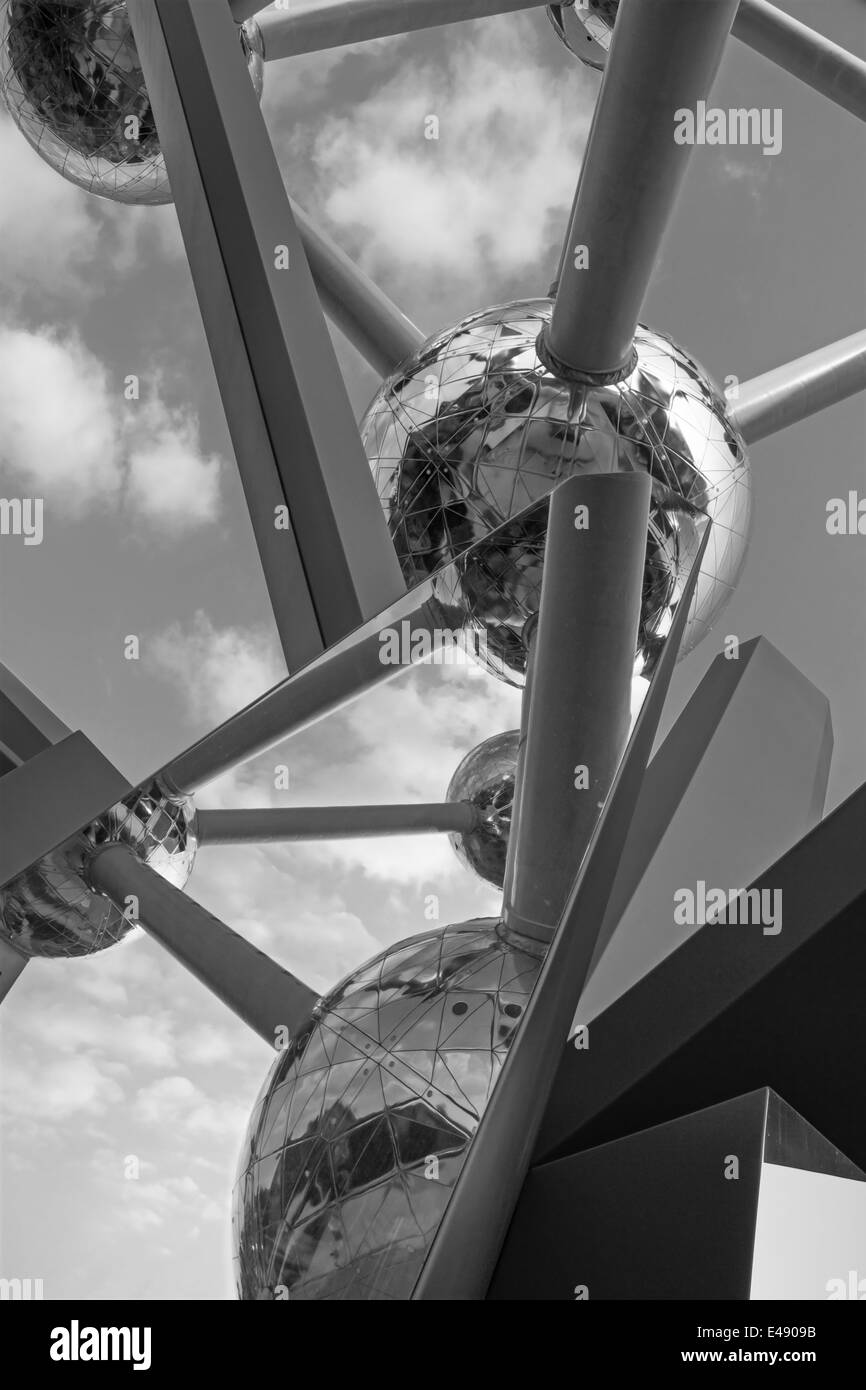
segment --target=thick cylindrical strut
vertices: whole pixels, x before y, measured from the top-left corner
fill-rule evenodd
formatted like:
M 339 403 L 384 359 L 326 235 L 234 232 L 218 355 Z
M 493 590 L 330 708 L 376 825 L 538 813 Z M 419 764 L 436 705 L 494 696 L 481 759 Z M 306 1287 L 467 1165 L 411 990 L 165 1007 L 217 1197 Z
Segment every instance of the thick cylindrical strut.
M 266 843 L 395 835 L 443 833 L 468 833 L 477 826 L 478 814 L 469 802 L 448 802 L 411 805 L 364 805 L 337 807 L 276 808 L 199 811 L 195 819 L 200 845 Z
M 625 747 L 630 727 L 631 689 L 640 613 L 651 487 L 647 473 L 576 476 L 561 484 L 552 495 L 537 632 L 533 641 L 531 696 L 519 783 L 515 788 L 515 823 L 509 844 L 503 917 L 508 930 L 546 942 L 551 939 Z
M 318 996 L 294 976 L 142 862 L 127 846 L 113 844 L 103 847 L 92 859 L 89 869 L 91 887 L 105 894 L 121 912 L 129 912 L 165 949 L 272 1047 L 276 1045 L 282 1029 L 292 1036 L 305 1021 Z
M 624 372 L 632 360 L 633 342 L 640 311 L 668 222 L 687 167 L 692 147 L 675 142 L 676 112 L 708 96 L 737 7 L 737 0 L 701 0 L 696 5 L 677 0 L 621 0 L 610 53 L 584 159 L 562 261 L 552 320 L 542 342 L 550 365 L 561 374 L 578 373 L 595 379 Z
M 731 416 L 747 443 L 757 442 L 855 394 L 866 389 L 866 330 L 826 346 L 741 384 L 735 397 L 729 396 Z

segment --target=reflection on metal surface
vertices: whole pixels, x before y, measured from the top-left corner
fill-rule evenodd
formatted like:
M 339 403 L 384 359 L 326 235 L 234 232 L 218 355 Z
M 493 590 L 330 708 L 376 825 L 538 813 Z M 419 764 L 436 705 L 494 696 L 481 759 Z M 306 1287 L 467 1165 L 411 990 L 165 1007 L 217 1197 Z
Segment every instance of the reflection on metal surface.
M 169 182 L 125 4 L 110 0 L 0 0 L 0 91 L 15 123 L 38 154 L 65 178 L 91 192 L 123 203 L 156 204 L 171 202 Z M 263 81 L 263 44 L 257 24 L 249 20 L 238 32 L 256 94 L 261 97 Z
M 576 7 L 573 0 L 547 6 L 547 15 L 557 34 L 566 47 L 590 67 L 600 70 L 604 68 L 611 43 L 614 24 L 619 0 L 582 0 L 580 7 Z
M 526 659 L 522 628 L 539 603 L 549 493 L 558 481 L 579 472 L 650 471 L 654 484 L 635 675 L 650 676 L 699 545 L 698 517 L 708 514 L 714 527 L 698 583 L 681 654 L 699 643 L 730 597 L 744 562 L 751 516 L 751 483 L 745 448 L 722 396 L 701 367 L 667 337 L 639 326 L 636 340 L 637 366 L 622 383 L 600 387 L 568 386 L 551 375 L 537 358 L 536 337 L 552 311 L 550 300 L 530 300 L 488 309 L 433 338 L 381 387 L 362 421 L 362 434 L 407 584 L 418 583 L 537 500 L 539 504 L 489 545 L 482 544 L 435 587 L 436 597 L 468 639 L 484 632 L 483 658 L 489 672 L 512 684 L 523 684 Z M 467 650 L 477 655 L 478 640 L 467 640 Z
M 188 798 L 171 798 L 156 780 L 117 805 L 0 889 L 0 927 L 16 947 L 28 956 L 62 957 L 86 955 L 110 945 L 126 936 L 136 925 L 107 899 L 89 888 L 86 873 L 87 862 L 95 847 L 111 842 L 127 843 L 145 863 L 179 888 L 184 886 L 192 870 L 196 848 L 194 803 Z
M 479 823 L 472 830 L 459 834 L 448 836 L 459 858 L 482 878 L 498 887 L 503 886 L 509 834 L 511 825 L 519 734 L 518 729 L 490 737 L 469 752 L 455 771 L 446 794 L 446 801 L 469 802 L 478 813 Z
M 437 930 L 393 946 L 352 975 L 316 1006 L 307 1026 L 275 1062 L 255 1105 L 242 1151 L 233 1200 L 233 1224 L 238 1291 L 242 1299 L 405 1299 L 409 1296 L 541 967 L 541 958 L 506 941 L 496 920 L 481 919 Z

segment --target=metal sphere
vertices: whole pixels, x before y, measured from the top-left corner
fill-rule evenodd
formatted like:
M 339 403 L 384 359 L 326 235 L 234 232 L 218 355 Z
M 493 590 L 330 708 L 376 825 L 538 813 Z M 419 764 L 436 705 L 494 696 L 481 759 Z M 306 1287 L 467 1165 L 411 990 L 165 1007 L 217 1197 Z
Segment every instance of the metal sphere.
M 126 7 L 115 0 L 0 0 L 0 92 L 15 123 L 39 155 L 65 178 L 92 193 L 126 204 L 160 204 L 172 201 L 167 173 Z M 240 27 L 240 39 L 257 96 L 261 96 L 263 77 L 263 40 L 257 24 L 252 19 Z
M 180 889 L 192 871 L 197 844 L 193 800 L 170 797 L 156 779 L 52 851 L 0 890 L 0 929 L 18 950 L 32 957 L 64 957 L 88 955 L 125 937 L 136 926 L 106 897 L 91 890 L 87 880 L 87 865 L 95 847 L 115 841 L 128 845 L 147 864 Z
M 490 737 L 469 752 L 456 769 L 446 793 L 446 800 L 453 802 L 469 802 L 478 813 L 479 823 L 471 832 L 449 834 L 450 842 L 463 863 L 488 882 L 502 888 L 512 815 L 517 757 L 520 733 L 518 729 Z
M 567 48 L 589 66 L 598 70 L 604 70 L 610 46 L 619 0 L 583 0 L 578 8 L 572 0 L 565 0 L 563 4 L 547 5 L 547 15 L 557 34 Z
M 506 941 L 496 920 L 480 919 L 436 930 L 391 947 L 349 977 L 315 1007 L 307 1025 L 275 1062 L 254 1108 L 241 1155 L 233 1200 L 233 1229 L 238 1292 L 241 1299 L 407 1299 L 410 1294 L 540 969 L 541 959 Z
M 614 386 L 571 386 L 552 376 L 538 358 L 535 339 L 552 312 L 550 299 L 517 302 L 482 311 L 427 341 L 377 392 L 362 422 L 362 436 L 404 575 L 414 585 L 452 561 L 458 562 L 435 582 L 435 594 L 465 646 L 493 674 L 513 685 L 523 684 L 527 657 L 521 629 L 539 603 L 549 493 L 556 483 L 572 474 L 643 470 L 652 474 L 653 490 L 635 676 L 651 675 L 699 545 L 701 517 L 709 515 L 714 525 L 697 584 L 681 655 L 700 642 L 732 593 L 745 558 L 751 515 L 751 483 L 745 448 L 723 398 L 703 369 L 667 337 L 640 326 L 636 335 L 637 364 L 629 377 Z M 486 537 L 529 507 L 530 511 L 485 545 Z

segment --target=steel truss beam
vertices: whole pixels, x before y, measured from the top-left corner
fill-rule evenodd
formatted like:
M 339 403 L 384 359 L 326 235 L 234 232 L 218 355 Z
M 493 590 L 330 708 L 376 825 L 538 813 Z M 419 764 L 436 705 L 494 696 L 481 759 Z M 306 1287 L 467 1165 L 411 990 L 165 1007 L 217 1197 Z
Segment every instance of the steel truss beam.
M 159 130 L 175 202 L 279 633 L 289 669 L 294 671 L 395 599 L 404 587 L 352 411 L 259 105 L 251 86 L 227 6 L 207 0 L 130 0 L 129 12 Z

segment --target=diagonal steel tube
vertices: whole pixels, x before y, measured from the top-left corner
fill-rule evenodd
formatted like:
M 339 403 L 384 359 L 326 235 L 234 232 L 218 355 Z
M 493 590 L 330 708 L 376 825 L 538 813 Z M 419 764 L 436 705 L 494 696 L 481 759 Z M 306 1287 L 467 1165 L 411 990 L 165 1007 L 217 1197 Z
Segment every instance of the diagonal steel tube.
M 398 805 L 365 805 L 330 807 L 275 808 L 198 811 L 196 818 L 196 829 L 200 846 L 282 842 L 395 835 L 469 832 L 478 825 L 478 814 L 469 802 L 448 802 Z
M 860 119 L 866 121 L 866 62 L 852 54 L 766 0 L 742 0 L 732 29 L 735 36 L 747 45 Z
M 470 562 L 474 547 L 421 583 L 350 636 L 245 708 L 170 762 L 161 773 L 171 790 L 189 793 L 354 700 L 364 692 L 408 669 L 406 665 L 390 665 L 383 644 L 388 634 L 398 634 L 410 661 L 417 660 L 415 637 L 426 634 L 434 651 L 451 639 L 462 623 L 462 613 L 448 608 L 439 601 L 438 592 L 450 589 L 453 573 Z M 521 512 L 478 544 L 485 548 L 500 533 L 510 533 Z M 538 504 L 534 500 L 524 511 L 528 512 Z
M 535 1141 L 612 887 L 642 778 L 646 770 L 710 531 L 709 521 L 663 651 L 601 815 L 583 859 L 524 1017 L 487 1105 L 413 1294 L 415 1300 L 483 1300 L 530 1161 Z
M 208 0 L 129 0 L 129 12 L 158 127 L 201 312 L 288 669 L 297 669 L 396 598 L 404 585 L 278 166 L 226 5 Z
M 547 0 L 292 0 L 287 9 L 266 8 L 257 17 L 264 41 L 265 60 L 269 61 L 388 36 L 542 6 Z
M 747 443 L 753 443 L 784 429 L 857 393 L 866 389 L 866 329 L 747 381 L 739 386 L 735 396 L 728 392 L 731 416 Z
M 89 866 L 91 887 L 107 896 L 121 912 L 127 912 L 177 960 L 273 1048 L 283 1028 L 292 1036 L 306 1019 L 318 996 L 308 987 L 136 857 L 128 847 L 114 843 L 98 850 Z
M 402 361 L 416 352 L 426 340 L 425 336 L 331 238 L 322 231 L 296 202 L 292 201 L 292 211 L 321 303 L 327 315 L 375 370 L 384 377 L 390 375 Z
M 263 5 L 262 0 L 228 0 L 230 12 L 237 23 L 241 23 L 255 16 L 264 9 L 267 1 Z
M 681 0 L 622 0 L 581 172 L 561 264 L 552 317 L 539 345 L 552 371 L 569 379 L 619 379 L 633 364 L 633 339 L 643 300 L 690 157 L 692 147 L 675 141 L 677 111 L 692 108 L 709 93 L 736 10 L 737 0 L 701 0 L 701 4 L 683 4 Z

